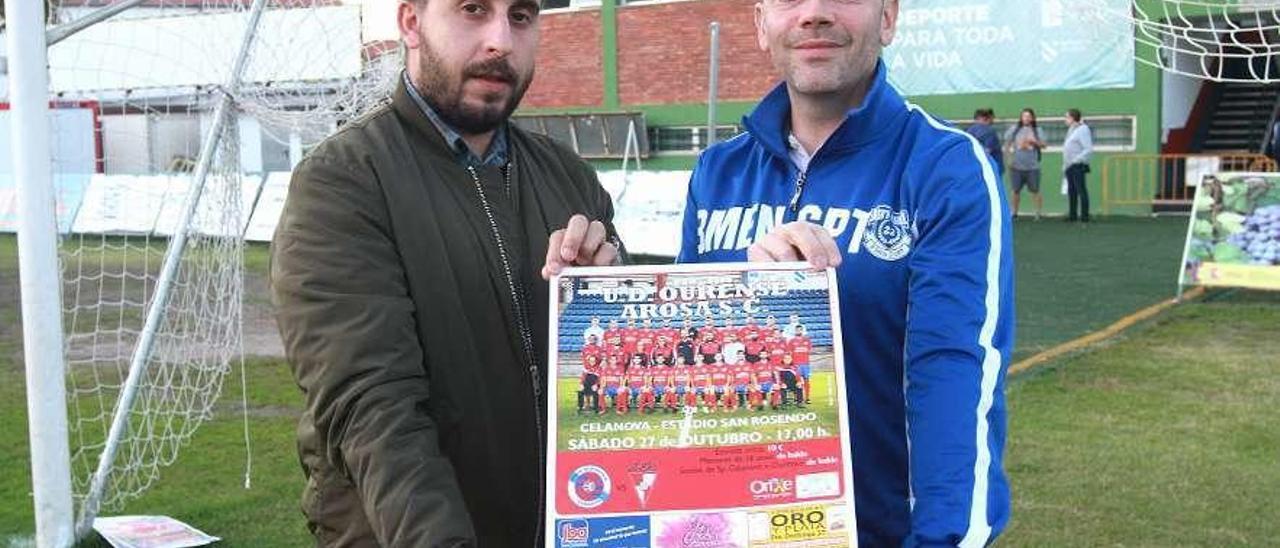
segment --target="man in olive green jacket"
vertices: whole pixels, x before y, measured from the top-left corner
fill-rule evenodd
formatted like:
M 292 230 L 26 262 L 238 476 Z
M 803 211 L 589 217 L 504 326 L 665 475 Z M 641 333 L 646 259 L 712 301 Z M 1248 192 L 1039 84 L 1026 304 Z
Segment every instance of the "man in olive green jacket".
M 302 507 L 318 543 L 327 546 L 533 546 L 542 540 L 548 286 L 543 279 L 569 264 L 603 265 L 616 262 L 622 251 L 611 223 L 612 205 L 590 166 L 561 146 L 506 123 L 532 77 L 540 7 L 532 0 L 407 0 L 398 7 L 400 30 L 409 52 L 407 70 L 389 103 L 346 125 L 318 147 L 296 168 L 272 249 L 272 294 L 287 355 L 307 404 L 298 425 L 298 450 L 307 481 Z

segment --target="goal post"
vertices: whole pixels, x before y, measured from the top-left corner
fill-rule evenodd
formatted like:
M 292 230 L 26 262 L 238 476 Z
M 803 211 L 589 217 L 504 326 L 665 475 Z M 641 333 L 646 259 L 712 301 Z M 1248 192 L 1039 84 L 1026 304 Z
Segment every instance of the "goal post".
M 254 0 L 234 64 L 213 116 L 212 126 L 205 136 L 199 155 L 194 177 L 183 203 L 178 229 L 170 239 L 155 288 L 155 292 L 148 304 L 143 328 L 138 341 L 132 352 L 128 374 L 115 407 L 106 443 L 91 480 L 89 489 L 81 508 L 81 513 L 76 530 L 77 537 L 83 538 L 91 530 L 125 430 L 129 427 L 130 410 L 149 365 L 157 333 L 168 307 L 171 293 L 201 199 L 220 142 L 224 137 L 233 98 L 239 90 L 261 17 L 267 0 Z
M 39 546 L 66 546 L 90 533 L 95 516 L 117 510 L 157 482 L 200 426 L 229 407 L 215 406 L 229 372 L 243 362 L 244 239 L 258 214 L 270 218 L 272 207 L 260 208 L 268 185 L 285 178 L 296 162 L 344 121 L 353 119 L 387 99 L 403 65 L 402 52 L 386 39 L 363 41 L 360 7 L 329 0 L 160 0 L 51 0 L 53 15 L 46 21 L 37 1 L 7 0 L 10 110 L 4 114 L 12 139 L 23 226 L 20 237 L 28 397 Z M 93 105 L 93 120 L 48 109 L 51 98 L 59 105 Z M 6 213 L 0 231 L 14 226 Z
M 43 3 L 24 0 L 5 0 L 8 28 L 7 39 L 12 127 L 27 138 L 11 139 L 13 169 L 17 184 L 20 287 L 23 328 L 23 348 L 37 545 L 41 547 L 69 547 L 74 540 L 72 496 L 63 353 L 60 282 L 57 254 L 58 248 L 50 148 Z

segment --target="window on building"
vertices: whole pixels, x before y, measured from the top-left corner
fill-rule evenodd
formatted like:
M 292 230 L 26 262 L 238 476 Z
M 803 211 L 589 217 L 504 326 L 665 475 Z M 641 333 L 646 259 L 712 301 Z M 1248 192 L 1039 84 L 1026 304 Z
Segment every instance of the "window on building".
M 707 147 L 707 126 L 666 126 L 649 128 L 649 140 L 654 154 L 698 154 Z M 736 125 L 723 125 L 716 128 L 717 141 L 724 141 L 732 138 L 742 132 L 741 128 Z
M 1127 150 L 1134 150 L 1136 146 L 1136 125 L 1133 117 L 1125 116 L 1125 117 L 1090 119 L 1086 118 L 1086 123 L 1091 127 L 1095 146 Z
M 586 8 L 599 7 L 601 4 L 601 0 L 543 0 L 542 5 L 542 10 L 577 8 Z
M 513 123 L 524 130 L 545 135 L 563 143 L 584 158 L 623 158 L 627 151 L 628 136 L 634 131 L 635 138 L 630 155 L 648 157 L 650 153 L 650 146 L 643 113 L 611 113 L 603 114 L 518 115 L 512 117 Z
M 278 139 L 272 135 L 264 133 L 261 140 L 262 170 L 266 172 L 283 171 L 291 171 L 293 167 L 290 157 L 289 144 Z

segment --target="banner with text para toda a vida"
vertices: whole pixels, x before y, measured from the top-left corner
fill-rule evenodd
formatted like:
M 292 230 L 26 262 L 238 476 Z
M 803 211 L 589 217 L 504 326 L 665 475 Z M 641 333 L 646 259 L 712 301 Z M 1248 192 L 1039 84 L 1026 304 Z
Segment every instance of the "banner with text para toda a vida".
M 857 545 L 847 413 L 833 272 L 808 270 L 803 263 L 649 266 L 570 269 L 553 281 L 550 317 L 549 452 L 547 475 L 547 547 L 671 548 L 840 547 Z
M 1070 0 L 915 0 L 902 3 L 893 44 L 883 52 L 890 81 L 907 96 L 1019 91 L 1130 88 L 1135 84 L 1134 42 L 1129 0 L 1096 0 L 1089 2 Z

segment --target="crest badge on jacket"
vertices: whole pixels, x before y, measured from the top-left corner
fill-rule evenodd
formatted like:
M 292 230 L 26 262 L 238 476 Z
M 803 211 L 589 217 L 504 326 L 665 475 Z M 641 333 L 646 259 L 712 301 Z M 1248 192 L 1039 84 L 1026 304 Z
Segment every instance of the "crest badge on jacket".
M 867 229 L 864 234 L 863 245 L 873 256 L 885 261 L 896 261 L 902 259 L 910 252 L 912 243 L 914 239 L 912 228 L 907 212 L 902 210 L 895 211 L 885 205 L 879 205 L 872 209 L 869 217 Z

